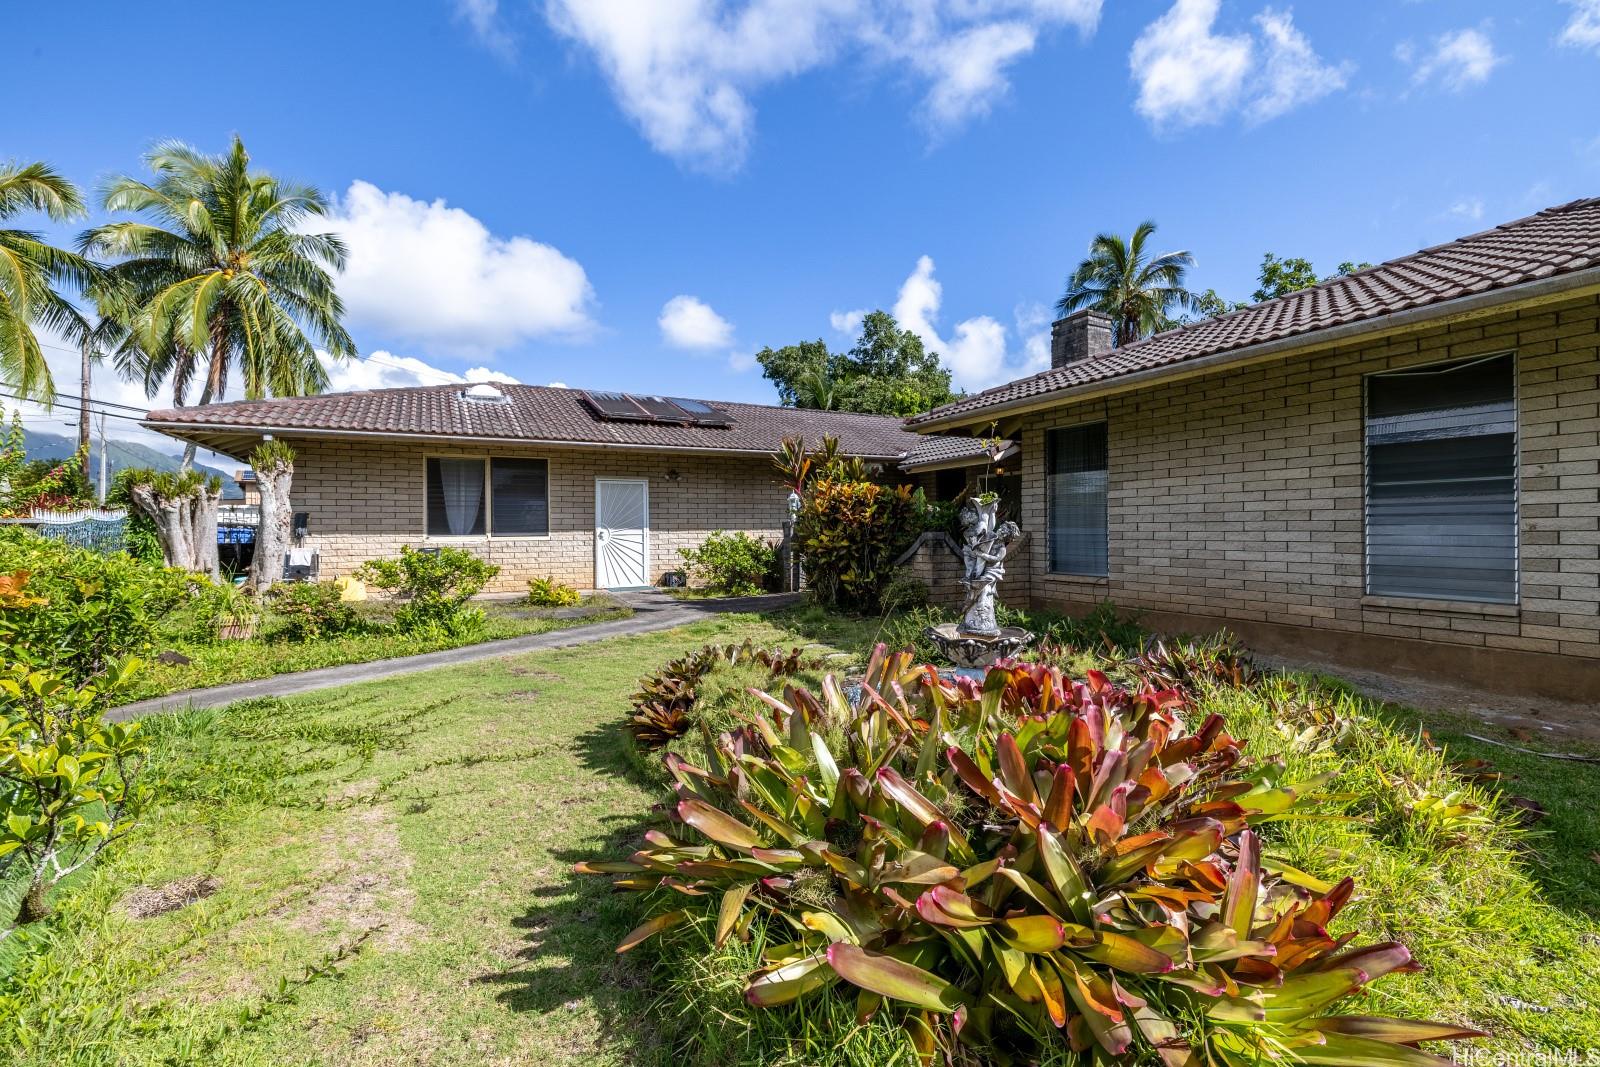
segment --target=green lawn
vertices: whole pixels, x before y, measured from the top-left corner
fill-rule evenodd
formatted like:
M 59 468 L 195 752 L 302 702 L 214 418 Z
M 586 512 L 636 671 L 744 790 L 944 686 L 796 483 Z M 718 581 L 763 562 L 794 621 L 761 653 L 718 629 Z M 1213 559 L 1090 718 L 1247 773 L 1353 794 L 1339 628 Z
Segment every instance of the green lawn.
M 185 690 L 264 678 L 282 674 L 431 652 L 489 641 L 537 634 L 631 615 L 630 608 L 608 596 L 589 597 L 583 615 L 574 615 L 571 609 L 532 608 L 523 600 L 490 600 L 479 603 L 487 618 L 483 629 L 463 636 L 404 634 L 382 629 L 393 610 L 381 601 L 358 605 L 374 629 L 369 632 L 303 642 L 267 639 L 199 642 L 173 640 L 161 648 L 187 656 L 189 663 L 149 662 L 122 699 L 126 703 Z
M 611 894 L 606 880 L 569 873 L 576 860 L 633 851 L 660 789 L 636 768 L 619 727 L 638 677 L 707 641 L 789 645 L 809 640 L 857 653 L 874 630 L 806 611 L 766 618 L 718 618 L 673 631 L 509 658 L 280 701 L 262 701 L 148 720 L 164 802 L 107 863 L 58 895 L 58 917 L 0 946 L 0 1027 L 21 1066 L 192 1065 L 701 1064 L 714 1046 L 732 1063 L 885 1063 L 831 1050 L 840 1031 L 827 1016 L 772 1015 L 763 1040 L 812 1028 L 827 1059 L 753 1043 L 728 969 L 710 965 L 694 1012 L 655 1002 L 666 970 L 692 934 L 657 957 L 611 951 L 639 917 L 640 900 Z M 1394 776 L 1446 783 L 1443 758 L 1417 747 L 1406 713 L 1343 696 L 1345 713 L 1366 716 L 1333 747 L 1291 744 L 1277 725 L 1284 703 L 1271 695 L 1213 697 L 1257 754 L 1286 750 L 1294 772 L 1334 771 L 1357 822 L 1292 824 L 1280 841 L 1305 867 L 1323 875 L 1356 874 L 1361 899 L 1345 914 L 1369 935 L 1404 939 L 1430 970 L 1382 982 L 1367 1010 L 1471 1020 L 1498 1034 L 1484 1046 L 1501 1052 L 1600 1048 L 1600 865 L 1589 859 L 1600 767 L 1486 755 L 1520 778 L 1509 787 L 1550 807 L 1552 816 L 1533 836 L 1511 835 L 1493 802 L 1489 823 L 1447 841 L 1418 828 L 1395 803 Z M 215 893 L 179 909 L 141 919 L 129 913 L 133 890 L 202 877 L 215 878 Z M 1456 746 L 1452 724 L 1433 722 L 1433 738 Z

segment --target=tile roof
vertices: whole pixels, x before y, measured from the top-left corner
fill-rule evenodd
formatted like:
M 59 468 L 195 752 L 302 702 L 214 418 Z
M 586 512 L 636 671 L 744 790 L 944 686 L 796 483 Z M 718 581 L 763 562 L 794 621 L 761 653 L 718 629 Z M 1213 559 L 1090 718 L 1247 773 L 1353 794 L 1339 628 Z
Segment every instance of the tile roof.
M 903 471 L 927 466 L 985 462 L 989 459 L 982 438 L 948 435 L 921 435 L 901 460 L 900 465 Z M 1010 441 L 1004 441 L 1000 450 L 1002 454 L 1008 454 L 1015 444 Z
M 1314 335 L 1316 331 L 1600 266 L 1600 201 L 1599 197 L 1574 201 L 1539 213 L 1230 313 L 1151 336 L 1100 357 L 1052 369 L 969 396 L 910 420 L 913 427 L 1033 400 L 1066 389 L 1283 339 Z
M 506 397 L 506 403 L 462 398 L 463 385 L 418 386 L 267 400 L 232 402 L 149 412 L 143 425 L 177 436 L 195 436 L 199 426 L 212 437 L 229 433 L 316 431 L 329 434 L 411 435 L 606 445 L 628 448 L 774 452 L 786 437 L 802 436 L 815 445 L 825 435 L 838 437 L 843 452 L 872 459 L 895 459 L 925 439 L 905 429 L 903 418 L 717 401 L 706 402 L 730 415 L 732 425 L 725 428 L 601 420 L 582 400 L 583 390 L 495 382 Z

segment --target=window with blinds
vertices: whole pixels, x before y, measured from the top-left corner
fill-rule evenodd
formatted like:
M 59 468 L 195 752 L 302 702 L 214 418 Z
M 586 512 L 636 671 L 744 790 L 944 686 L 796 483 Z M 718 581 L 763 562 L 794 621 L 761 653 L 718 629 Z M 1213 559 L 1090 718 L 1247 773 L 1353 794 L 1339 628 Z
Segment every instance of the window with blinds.
M 1517 478 L 1515 361 L 1510 354 L 1370 377 L 1367 381 L 1366 583 L 1369 595 L 1499 603 L 1517 602 Z
M 1050 571 L 1057 573 L 1104 576 L 1108 575 L 1108 451 L 1106 423 L 1047 431 L 1046 447 L 1047 517 Z

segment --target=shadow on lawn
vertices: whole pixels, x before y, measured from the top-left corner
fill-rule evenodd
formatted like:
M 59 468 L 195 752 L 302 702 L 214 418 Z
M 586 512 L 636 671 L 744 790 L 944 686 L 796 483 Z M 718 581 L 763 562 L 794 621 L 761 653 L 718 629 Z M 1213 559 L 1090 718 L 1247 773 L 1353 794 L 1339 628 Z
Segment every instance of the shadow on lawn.
M 613 891 L 610 877 L 574 873 L 572 865 L 585 860 L 626 858 L 639 848 L 652 819 L 647 811 L 601 815 L 597 823 L 605 836 L 592 846 L 556 851 L 550 855 L 563 867 L 561 881 L 535 889 L 530 907 L 511 922 L 523 944 L 515 953 L 518 963 L 508 970 L 476 977 L 474 983 L 500 987 L 495 998 L 512 1010 L 541 1013 L 587 1006 L 598 1016 L 600 1037 L 627 1050 L 627 1063 L 652 1062 L 659 1047 L 659 1027 L 643 1024 L 651 997 L 648 949 L 620 956 L 614 948 L 642 917 L 642 898 Z M 583 764 L 603 774 L 638 777 L 624 750 L 626 741 L 616 720 L 594 726 L 575 740 Z

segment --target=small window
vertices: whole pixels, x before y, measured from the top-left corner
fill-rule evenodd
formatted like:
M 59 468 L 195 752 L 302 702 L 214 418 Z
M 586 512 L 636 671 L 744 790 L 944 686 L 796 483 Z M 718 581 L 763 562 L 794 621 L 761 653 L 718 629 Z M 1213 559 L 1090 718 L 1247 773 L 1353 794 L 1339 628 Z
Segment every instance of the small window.
M 431 536 L 469 536 L 485 534 L 485 464 L 482 458 L 428 458 L 426 462 L 427 478 L 427 533 Z
M 1506 355 L 1430 368 L 1370 376 L 1367 389 L 1366 578 L 1368 594 L 1408 598 L 1508 603 L 1517 601 L 1517 461 L 1514 357 Z
M 1047 480 L 1049 565 L 1051 572 L 1099 576 L 1108 575 L 1108 451 L 1107 425 L 1102 423 L 1047 432 Z
M 548 535 L 548 467 L 546 459 L 493 458 L 490 462 L 491 472 L 491 530 L 494 535 Z

